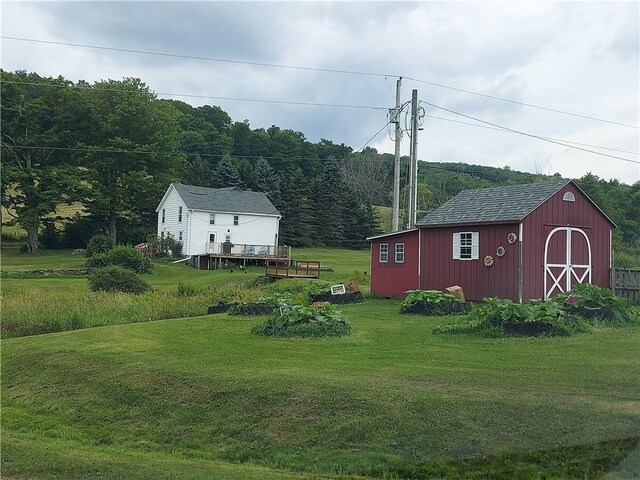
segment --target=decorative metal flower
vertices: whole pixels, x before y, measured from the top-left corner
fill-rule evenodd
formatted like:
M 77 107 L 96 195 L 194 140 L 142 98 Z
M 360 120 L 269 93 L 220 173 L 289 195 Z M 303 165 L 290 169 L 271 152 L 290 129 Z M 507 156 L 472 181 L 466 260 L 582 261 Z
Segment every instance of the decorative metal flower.
M 490 255 L 486 255 L 484 258 L 484 263 L 486 267 L 490 267 L 494 264 L 494 260 L 492 256 Z
M 496 251 L 496 255 L 499 257 L 504 257 L 506 253 L 506 250 L 504 246 L 499 246 Z
M 516 242 L 518 237 L 517 237 L 516 233 L 512 233 L 514 232 L 508 234 L 507 239 L 509 244 L 512 244 Z

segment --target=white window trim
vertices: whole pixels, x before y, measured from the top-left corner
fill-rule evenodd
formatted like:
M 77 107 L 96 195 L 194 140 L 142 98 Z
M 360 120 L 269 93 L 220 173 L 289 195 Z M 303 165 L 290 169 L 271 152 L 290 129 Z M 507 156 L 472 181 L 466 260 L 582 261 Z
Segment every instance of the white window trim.
M 209 216 L 209 224 L 211 225 L 215 225 L 215 217 L 216 217 L 215 213 L 210 213 Z
M 395 263 L 404 263 L 405 253 L 405 244 L 403 243 L 396 243 L 395 246 Z M 400 253 L 403 259 L 399 260 L 398 261 L 398 257 Z M 401 251 L 399 251 L 399 247 L 401 247 Z
M 178 240 L 181 241 L 183 240 L 183 231 L 179 231 L 179 236 Z
M 239 224 L 239 217 L 238 215 L 234 215 L 233 220 L 233 224 L 234 226 L 238 226 Z
M 457 232 L 453 233 L 453 259 L 458 260 L 466 261 L 475 260 L 479 260 L 479 232 L 470 232 L 467 231 L 463 232 Z M 461 258 L 461 234 L 471 234 L 471 258 Z
M 178 223 L 182 223 L 183 217 L 183 208 L 184 207 L 180 206 L 178 208 Z
M 382 242 L 379 247 L 379 263 L 388 263 L 388 244 L 386 243 L 382 244 Z M 383 246 L 386 247 L 385 253 L 386 257 L 383 261 L 382 257 L 383 253 L 382 248 Z
M 162 210 L 161 221 L 162 224 L 165 224 L 166 218 L 166 209 L 163 208 Z

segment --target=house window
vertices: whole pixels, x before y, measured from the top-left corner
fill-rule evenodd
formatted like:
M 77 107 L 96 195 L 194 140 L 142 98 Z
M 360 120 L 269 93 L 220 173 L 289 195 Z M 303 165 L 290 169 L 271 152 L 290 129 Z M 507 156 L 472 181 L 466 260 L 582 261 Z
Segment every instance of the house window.
M 237 216 L 234 216 L 234 226 L 238 226 L 239 224 L 239 216 L 235 215 Z
M 462 232 L 453 234 L 453 259 L 466 260 L 474 260 L 478 259 L 478 252 L 479 236 L 478 232 Z
M 166 218 L 165 214 L 166 210 L 164 209 L 162 209 L 162 218 L 161 223 L 164 224 L 165 222 L 165 218 Z
M 210 216 L 209 220 L 209 224 L 214 225 L 215 223 L 215 214 L 211 213 Z
M 181 241 L 183 240 L 183 232 L 181 231 L 179 231 L 179 236 L 178 240 Z
M 182 218 L 183 208 L 181 205 L 178 209 L 178 222 L 180 223 L 182 222 Z
M 161 239 L 164 239 L 165 237 L 165 232 L 163 232 L 165 231 L 161 232 Z
M 398 263 L 404 263 L 404 247 L 405 247 L 404 243 L 397 243 L 395 246 L 395 262 Z
M 225 242 L 227 243 L 231 243 L 231 236 L 230 234 L 226 234 L 225 237 Z
M 380 263 L 384 263 L 388 262 L 388 244 L 380 244 L 379 257 L 379 261 Z

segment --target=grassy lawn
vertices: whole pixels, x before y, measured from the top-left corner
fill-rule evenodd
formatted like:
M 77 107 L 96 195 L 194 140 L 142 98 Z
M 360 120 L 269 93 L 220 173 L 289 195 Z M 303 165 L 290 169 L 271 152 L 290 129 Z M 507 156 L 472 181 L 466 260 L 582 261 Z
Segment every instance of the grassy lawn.
M 253 336 L 249 331 L 255 319 L 220 315 L 100 328 L 2 340 L 2 374 L 3 475 L 31 478 L 121 478 L 125 471 L 133 478 L 172 478 L 185 467 L 189 470 L 182 478 L 212 478 L 212 471 L 227 472 L 223 478 L 337 478 L 340 474 L 368 477 L 389 476 L 427 478 L 427 473 L 444 469 L 450 478 L 467 478 L 471 472 L 503 478 L 594 478 L 615 467 L 637 443 L 640 432 L 638 393 L 640 389 L 639 328 L 609 329 L 569 338 L 495 340 L 461 336 L 435 336 L 431 332 L 443 319 L 399 315 L 396 301 L 370 300 L 364 304 L 343 306 L 356 332 L 351 337 L 329 340 L 274 340 Z
M 198 271 L 180 264 L 158 261 L 153 274 L 144 276 L 157 291 L 139 296 L 89 293 L 86 277 L 2 278 L 3 332 L 11 315 L 24 322 L 48 312 L 51 321 L 87 321 L 74 327 L 109 326 L 1 340 L 2 479 L 126 478 L 147 479 L 406 478 L 606 478 L 638 478 L 640 466 L 640 327 L 602 329 L 568 338 L 527 338 L 489 339 L 470 336 L 433 335 L 432 329 L 447 319 L 398 314 L 399 301 L 376 300 L 340 307 L 352 322 L 354 335 L 336 339 L 266 339 L 249 333 L 257 318 L 196 314 L 217 296 L 258 295 L 260 290 L 246 286 L 264 271 L 257 266 L 241 271 Z M 368 268 L 368 252 L 333 249 L 297 249 L 292 253 L 295 259 L 318 260 L 333 267 L 334 272 L 323 272 L 323 280 L 339 283 Z M 84 259 L 64 251 L 25 256 L 12 249 L 2 249 L 2 271 L 82 266 Z M 175 293 L 179 281 L 207 291 L 192 297 L 178 297 Z

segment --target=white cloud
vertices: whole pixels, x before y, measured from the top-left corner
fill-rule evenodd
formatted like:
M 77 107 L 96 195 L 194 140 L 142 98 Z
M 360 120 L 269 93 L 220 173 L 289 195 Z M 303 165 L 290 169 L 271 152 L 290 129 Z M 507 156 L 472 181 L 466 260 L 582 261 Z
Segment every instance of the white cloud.
M 261 2 L 42 2 L 2 3 L 2 35 L 180 54 L 322 68 L 398 74 L 519 101 L 636 125 L 640 124 L 639 9 L 638 3 L 459 3 L 411 2 L 407 3 L 325 2 L 283 3 Z M 393 106 L 395 79 L 232 64 L 2 40 L 2 68 L 90 81 L 136 75 L 158 92 L 327 103 Z M 514 135 L 429 118 L 420 139 L 419 156 L 426 161 L 457 161 L 535 171 L 550 171 L 576 178 L 588 172 L 629 182 L 640 180 L 640 166 Z M 418 88 L 422 99 L 493 122 L 541 135 L 638 152 L 639 130 L 549 112 L 418 83 L 404 79 L 403 100 L 409 100 L 412 88 Z M 359 148 L 386 122 L 386 112 L 378 110 L 344 109 L 182 98 L 193 105 L 218 104 L 236 120 L 249 119 L 253 128 L 275 125 L 302 131 L 311 142 L 324 138 Z M 381 151 L 392 152 L 394 147 L 384 131 L 372 144 Z M 638 161 L 638 156 L 624 153 L 606 152 Z M 431 109 L 428 114 L 457 118 Z

